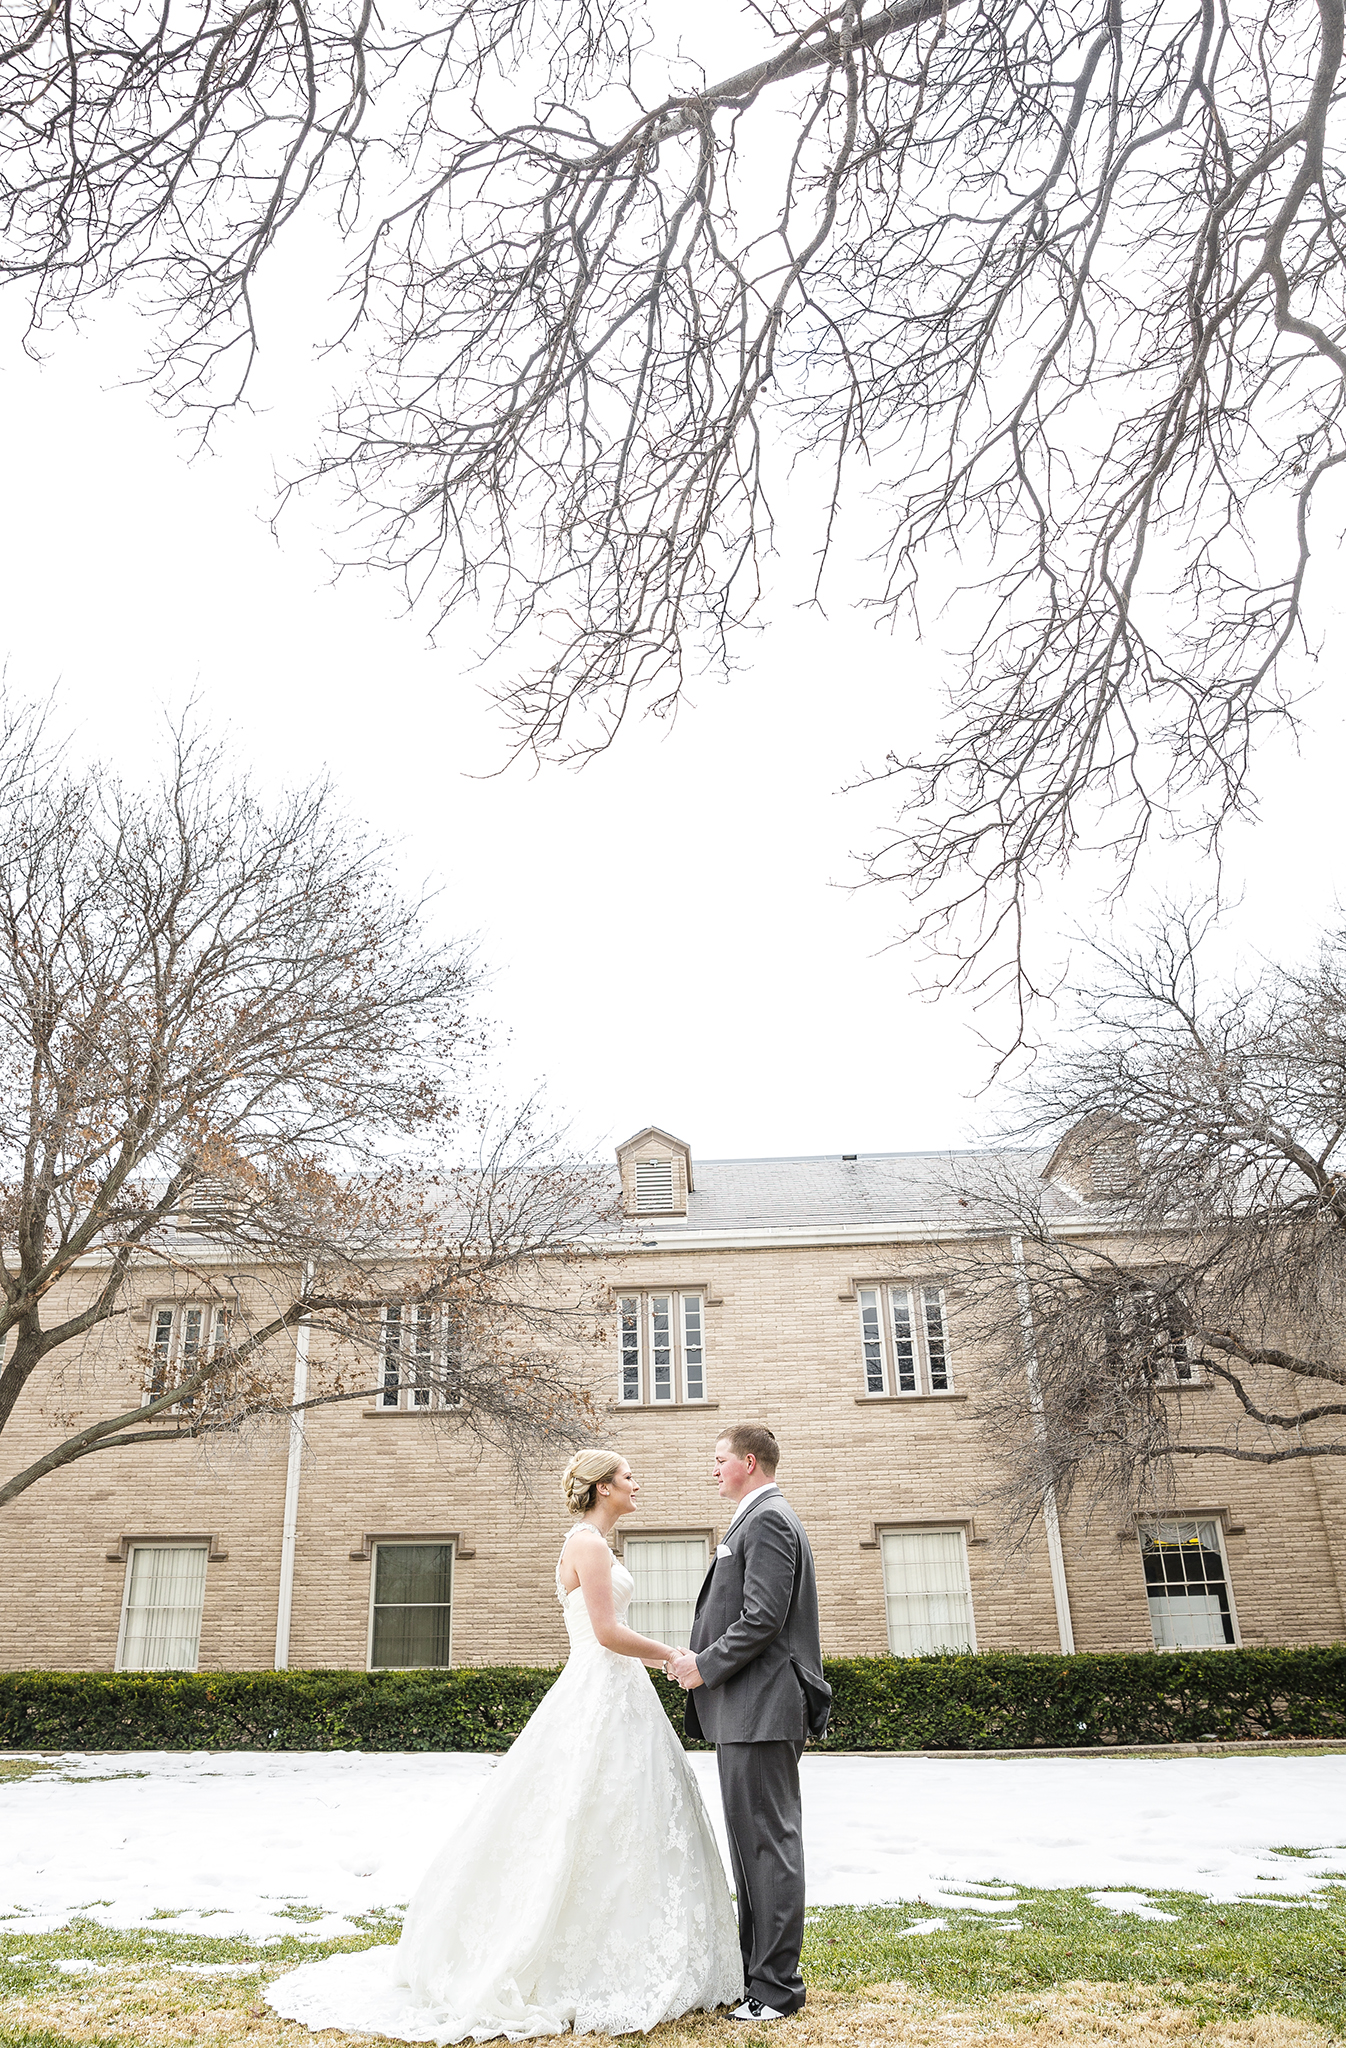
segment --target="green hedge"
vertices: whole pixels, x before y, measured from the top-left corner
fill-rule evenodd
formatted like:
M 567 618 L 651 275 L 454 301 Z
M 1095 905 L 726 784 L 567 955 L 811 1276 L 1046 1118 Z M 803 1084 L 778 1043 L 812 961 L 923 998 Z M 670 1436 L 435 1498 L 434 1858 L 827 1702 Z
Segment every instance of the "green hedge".
M 1073 1656 L 999 1653 L 907 1659 L 873 1658 L 830 1660 L 825 1667 L 835 1698 L 827 1750 L 1006 1749 L 1304 1737 L 1346 1740 L 1346 1645 L 1318 1648 Z M 504 1750 L 557 1677 L 556 1670 L 490 1667 L 435 1673 L 293 1672 L 157 1674 L 0 1673 L 0 1748 L 96 1750 L 229 1749 Z M 682 1693 L 656 1676 L 655 1684 L 674 1723 L 681 1728 Z

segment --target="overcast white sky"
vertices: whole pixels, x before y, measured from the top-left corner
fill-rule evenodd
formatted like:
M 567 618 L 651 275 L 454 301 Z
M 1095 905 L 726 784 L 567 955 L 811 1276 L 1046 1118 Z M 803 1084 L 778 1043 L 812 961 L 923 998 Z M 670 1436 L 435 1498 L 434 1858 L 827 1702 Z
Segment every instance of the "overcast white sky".
M 938 671 L 939 645 L 889 637 L 843 604 L 826 621 L 779 596 L 770 630 L 744 640 L 733 686 L 706 685 L 673 730 L 645 723 L 588 771 L 488 774 L 502 759 L 501 734 L 469 671 L 485 623 L 467 618 L 433 650 L 389 583 L 365 576 L 331 583 L 321 530 L 302 512 L 274 539 L 266 526 L 276 468 L 303 456 L 314 407 L 301 306 L 273 325 L 261 415 L 225 426 L 215 454 L 199 457 L 123 377 L 135 366 L 134 327 L 110 322 L 57 341 L 41 368 L 22 357 L 13 319 L 0 328 L 0 403 L 6 423 L 6 487 L 0 507 L 4 650 L 10 686 L 27 694 L 59 687 L 61 710 L 90 751 L 135 773 L 157 743 L 164 715 L 193 695 L 264 775 L 330 774 L 352 810 L 398 841 L 407 874 L 436 880 L 444 930 L 475 934 L 493 975 L 484 1002 L 506 1031 L 500 1079 L 515 1094 L 541 1080 L 582 1139 L 607 1146 L 651 1120 L 678 1132 L 701 1157 L 912 1149 L 969 1142 L 989 1107 L 977 1098 L 988 1060 L 968 1005 L 920 999 L 921 961 L 887 944 L 904 913 L 890 891 L 853 891 L 852 849 L 871 840 L 887 806 L 882 793 L 840 794 L 861 763 L 908 742 Z M 1336 902 L 1343 726 L 1335 641 L 1302 759 L 1283 748 L 1265 768 L 1263 820 L 1235 837 L 1227 880 L 1245 893 L 1232 943 L 1246 953 L 1300 950 Z M 1061 934 L 1094 918 L 1086 879 L 1042 905 L 1043 929 Z M 1154 864 L 1147 886 L 1188 887 L 1186 861 L 1168 854 Z M 1144 894 L 1108 920 L 1119 931 Z

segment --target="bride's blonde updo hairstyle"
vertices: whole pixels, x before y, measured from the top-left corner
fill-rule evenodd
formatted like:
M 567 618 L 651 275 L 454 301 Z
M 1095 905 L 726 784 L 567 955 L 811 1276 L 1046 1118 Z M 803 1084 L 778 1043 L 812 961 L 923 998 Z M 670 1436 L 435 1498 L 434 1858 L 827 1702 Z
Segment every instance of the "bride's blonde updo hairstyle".
M 597 1485 L 614 1475 L 623 1461 L 621 1454 L 602 1448 L 589 1448 L 579 1452 L 568 1463 L 561 1482 L 562 1490 L 569 1512 L 573 1515 L 583 1515 L 593 1507 L 597 1498 Z

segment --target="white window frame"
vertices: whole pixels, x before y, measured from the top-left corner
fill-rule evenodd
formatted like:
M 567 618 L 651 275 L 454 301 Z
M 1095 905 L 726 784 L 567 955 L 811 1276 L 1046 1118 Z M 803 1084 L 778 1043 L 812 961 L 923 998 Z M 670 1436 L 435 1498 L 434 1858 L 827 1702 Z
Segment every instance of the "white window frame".
M 366 1671 L 427 1670 L 445 1670 L 453 1668 L 453 1634 L 456 1599 L 458 1551 L 456 1538 L 442 1539 L 379 1537 L 370 1544 L 370 1582 L 366 1653 Z M 450 1549 L 449 1650 L 449 1663 L 442 1665 L 374 1666 L 372 1660 L 374 1640 L 379 1551 L 383 1549 L 410 1548 L 445 1548 Z
M 943 1398 L 955 1392 L 947 1302 L 944 1287 L 935 1281 L 871 1281 L 855 1287 L 861 1327 L 861 1369 L 863 1393 L 869 1398 Z
M 388 1302 L 380 1308 L 378 1380 L 375 1408 L 380 1412 L 429 1413 L 461 1406 L 461 1367 L 452 1361 L 461 1353 L 461 1337 L 451 1312 L 442 1305 Z M 406 1348 L 406 1332 L 413 1332 L 411 1349 Z M 396 1350 L 390 1333 L 396 1330 Z
M 208 1356 L 227 1345 L 230 1316 L 229 1308 L 217 1301 L 199 1300 L 153 1302 L 149 1310 L 149 1359 L 141 1404 L 145 1407 L 162 1396 L 182 1375 L 184 1357 L 200 1358 L 202 1352 L 201 1331 L 212 1330 Z M 202 1320 L 194 1338 L 194 1348 L 189 1347 L 190 1318 L 196 1316 Z M 175 1403 L 163 1413 L 178 1414 L 191 1407 L 192 1397 L 185 1403 Z M 161 1343 L 160 1331 L 166 1326 L 166 1341 Z
M 962 1523 L 932 1523 L 915 1526 L 878 1526 L 880 1571 L 884 1603 L 885 1632 L 889 1643 L 889 1654 L 895 1656 L 919 1654 L 893 1648 L 890 1601 L 884 1544 L 886 1538 L 928 1535 L 955 1535 L 958 1540 L 961 1563 L 968 1637 L 967 1644 L 949 1648 L 947 1654 L 975 1653 L 977 1648 L 975 1612 L 971 1589 L 967 1529 Z
M 617 1406 L 628 1408 L 707 1406 L 705 1323 L 706 1297 L 703 1289 L 643 1288 L 617 1291 L 616 1300 L 618 1356 L 617 1375 Z
M 1146 1598 L 1147 1620 L 1153 1639 L 1153 1608 L 1149 1594 L 1149 1583 L 1144 1573 L 1144 1541 L 1146 1534 L 1163 1526 L 1208 1526 L 1214 1529 L 1223 1577 L 1223 1586 L 1228 1606 L 1234 1641 L 1200 1645 L 1152 1644 L 1157 1654 L 1189 1654 L 1198 1649 L 1228 1650 L 1241 1647 L 1241 1634 L 1222 1519 L 1219 1514 L 1193 1512 L 1139 1517 L 1137 1527 L 1137 1539 Z
M 154 1550 L 188 1550 L 201 1552 L 206 1561 L 206 1569 L 202 1576 L 202 1599 L 197 1618 L 195 1653 L 191 1664 L 179 1666 L 134 1666 L 133 1670 L 166 1669 L 199 1670 L 200 1642 L 210 1550 L 210 1541 L 192 1541 L 167 1537 L 161 1540 L 151 1540 L 129 1544 L 126 1553 L 126 1562 L 114 1669 L 119 1672 L 128 1668 L 124 1663 L 135 1558 L 138 1552 Z
M 655 1640 L 665 1640 L 674 1644 L 685 1643 L 689 1635 L 696 1598 L 710 1561 L 710 1540 L 704 1531 L 670 1531 L 633 1531 L 622 1543 L 622 1561 L 632 1570 L 631 1553 L 645 1546 L 676 1544 L 698 1547 L 701 1557 L 700 1574 L 693 1592 L 686 1626 L 679 1631 L 672 1631 L 659 1636 L 655 1631 Z M 632 1611 L 638 1603 L 633 1595 Z
M 1181 1388 L 1205 1384 L 1199 1360 L 1191 1355 L 1186 1338 L 1171 1324 L 1163 1325 L 1165 1334 L 1171 1345 L 1170 1356 L 1164 1368 L 1156 1374 L 1156 1384 L 1166 1389 Z M 1137 1298 L 1148 1300 L 1154 1312 L 1154 1323 L 1159 1326 L 1160 1297 L 1157 1290 L 1145 1288 L 1130 1297 L 1133 1304 Z

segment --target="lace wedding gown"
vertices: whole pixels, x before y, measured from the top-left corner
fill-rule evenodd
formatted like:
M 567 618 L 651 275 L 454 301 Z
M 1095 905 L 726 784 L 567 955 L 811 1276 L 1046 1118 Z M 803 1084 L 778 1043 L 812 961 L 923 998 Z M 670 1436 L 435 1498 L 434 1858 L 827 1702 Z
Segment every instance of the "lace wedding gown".
M 279 2015 L 308 2025 L 438 2044 L 601 2031 L 616 2034 L 649 2030 L 661 2021 L 742 1998 L 743 1980 L 739 1939 L 723 1865 L 695 1780 L 644 1666 L 597 1643 L 580 1589 L 564 1594 L 557 1584 L 570 1642 L 569 1662 L 514 1744 L 481 1786 L 461 1825 L 431 1865 L 409 1909 L 400 1942 L 303 1965 L 276 1981 L 265 1996 Z M 635 1581 L 614 1558 L 613 1600 L 619 1620 L 629 1605 Z

